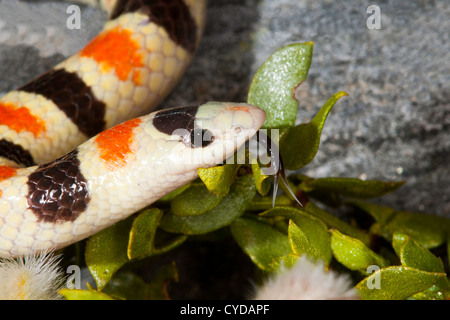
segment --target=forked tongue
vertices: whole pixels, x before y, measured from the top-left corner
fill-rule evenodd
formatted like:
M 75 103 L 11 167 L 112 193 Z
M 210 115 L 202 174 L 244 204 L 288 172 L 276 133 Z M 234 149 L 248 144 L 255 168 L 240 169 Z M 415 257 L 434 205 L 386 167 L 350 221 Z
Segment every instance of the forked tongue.
M 271 167 L 274 166 L 274 170 L 273 179 L 274 181 L 272 206 L 275 207 L 275 203 L 278 189 L 278 185 L 280 177 L 286 187 L 288 191 L 298 204 L 303 207 L 303 206 L 290 187 L 289 183 L 288 183 L 282 158 L 277 145 L 264 133 L 260 131 L 256 132 L 256 137 L 259 144 L 263 144 L 266 148 L 266 152 L 269 154 Z

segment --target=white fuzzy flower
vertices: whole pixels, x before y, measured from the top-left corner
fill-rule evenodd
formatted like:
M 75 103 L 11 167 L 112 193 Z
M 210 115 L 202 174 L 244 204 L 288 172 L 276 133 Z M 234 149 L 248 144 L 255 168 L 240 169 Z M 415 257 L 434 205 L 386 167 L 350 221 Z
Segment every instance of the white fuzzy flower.
M 21 258 L 13 259 L 0 259 L 0 300 L 55 300 L 60 298 L 57 292 L 62 287 L 64 279 L 64 274 L 60 269 L 58 265 L 61 257 L 55 256 L 51 253 L 45 253 L 41 254 L 33 254 L 25 256 Z
M 359 298 L 352 284 L 347 276 L 340 275 L 333 271 L 326 271 L 323 264 L 314 262 L 303 256 L 297 262 L 291 269 L 284 270 L 280 273 L 272 277 L 261 287 L 257 288 L 253 299 L 258 300 L 328 300 L 357 299 Z

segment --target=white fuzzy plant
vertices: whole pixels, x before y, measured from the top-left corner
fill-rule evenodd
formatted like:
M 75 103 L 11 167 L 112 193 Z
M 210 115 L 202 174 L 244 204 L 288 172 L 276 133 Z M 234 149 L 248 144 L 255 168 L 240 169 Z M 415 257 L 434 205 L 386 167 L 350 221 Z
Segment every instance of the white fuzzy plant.
M 59 266 L 60 256 L 56 256 L 51 253 L 44 253 L 42 254 L 34 254 L 15 259 L 4 259 L 0 260 L 0 300 L 55 300 L 60 299 L 58 292 L 64 284 L 65 276 Z
M 291 269 L 283 268 L 281 272 L 268 279 L 264 285 L 256 288 L 252 299 L 259 300 L 328 300 L 355 299 L 359 298 L 348 277 L 329 270 L 325 270 L 324 264 L 313 262 L 305 257 L 301 257 Z M 56 300 L 61 298 L 58 294 L 59 289 L 63 288 L 66 277 L 59 266 L 60 256 L 56 256 L 51 253 L 38 254 L 34 254 L 16 259 L 4 259 L 0 261 L 0 300 Z
M 258 300 L 347 300 L 360 299 L 350 280 L 346 275 L 342 275 L 330 270 L 325 270 L 323 263 L 317 262 L 313 262 L 304 256 L 302 256 L 291 269 L 283 268 L 281 272 L 268 279 L 261 287 L 256 287 L 253 299 Z

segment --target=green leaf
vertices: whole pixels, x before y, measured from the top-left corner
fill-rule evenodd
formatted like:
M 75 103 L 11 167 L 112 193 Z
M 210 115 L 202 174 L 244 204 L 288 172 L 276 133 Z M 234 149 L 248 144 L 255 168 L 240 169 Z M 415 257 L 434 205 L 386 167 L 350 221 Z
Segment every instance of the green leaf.
M 322 220 L 329 228 L 333 228 L 338 230 L 347 235 L 361 240 L 364 244 L 369 245 L 371 235 L 353 226 L 338 218 L 331 213 L 319 207 L 310 201 L 305 204 L 303 208 L 305 211 L 318 218 Z
M 208 168 L 202 168 L 196 169 L 200 179 L 204 182 L 209 191 L 218 196 L 224 196 L 228 193 L 231 186 L 235 178 L 239 165 L 231 164 L 225 164 L 225 165 Z
M 175 197 L 171 202 L 171 210 L 175 215 L 184 216 L 189 216 L 200 215 L 213 208 L 222 200 L 223 196 L 218 196 L 209 191 L 205 185 L 193 185 L 184 191 L 180 194 Z
M 267 195 L 270 190 L 271 185 L 269 180 L 268 179 L 269 176 L 263 174 L 261 169 L 257 162 L 256 161 L 252 161 L 251 167 L 252 169 L 253 175 L 255 182 L 256 189 L 260 195 L 264 196 Z
M 69 289 L 66 288 L 64 289 L 59 290 L 59 294 L 63 296 L 66 300 L 114 300 L 112 297 L 102 292 L 99 292 L 95 290 Z
M 166 242 L 163 246 L 155 247 L 155 238 L 158 226 L 162 216 L 162 212 L 156 208 L 151 208 L 143 211 L 136 215 L 115 224 L 90 237 L 87 242 L 86 246 L 85 255 L 86 264 L 94 279 L 97 285 L 98 290 L 101 291 L 112 278 L 115 273 L 123 266 L 130 261 L 165 252 L 181 244 L 187 238 L 184 236 L 178 236 Z
M 381 269 L 376 271 L 372 274 L 358 283 L 356 287 L 359 291 L 361 298 L 367 300 L 395 300 L 406 299 L 416 294 L 424 291 L 430 288 L 434 285 L 438 285 L 444 281 L 446 281 L 446 275 L 442 273 L 428 272 L 404 266 L 393 266 Z M 379 287 L 373 285 L 378 283 Z
M 314 259 L 321 259 L 327 267 L 332 259 L 332 254 L 330 244 L 330 236 L 326 224 L 319 219 L 300 209 L 289 207 L 277 207 L 261 212 L 260 216 L 266 217 L 277 216 L 281 216 L 289 218 L 288 237 L 293 252 L 298 255 L 302 255 L 305 254 Z
M 123 265 L 129 261 L 127 254 L 128 239 L 132 221 L 131 219 L 126 219 L 115 224 L 110 227 L 103 230 L 89 238 L 86 245 L 85 258 L 87 266 L 97 285 L 98 290 L 101 291 L 112 277 Z
M 129 260 L 138 258 L 148 256 L 154 253 L 154 242 L 157 229 L 160 221 L 163 215 L 163 212 L 157 208 L 150 208 L 141 212 L 134 218 L 129 235 L 127 254 Z
M 402 265 L 409 267 L 415 268 L 420 270 L 432 272 L 445 273 L 443 263 L 441 259 L 437 257 L 428 250 L 415 241 L 407 235 L 399 232 L 395 232 L 393 236 L 393 245 L 394 249 L 399 257 Z
M 388 207 L 379 205 L 353 201 L 352 203 L 364 210 L 374 217 L 379 223 L 371 229 L 381 235 L 389 241 L 392 241 L 392 235 L 396 232 L 400 232 L 408 235 L 424 247 L 428 249 L 437 247 L 441 245 L 445 242 L 450 231 L 450 220 L 446 218 L 420 213 L 413 212 L 397 211 Z
M 149 283 L 144 282 L 139 276 L 129 271 L 125 272 L 121 271 L 115 274 L 113 278 L 108 283 L 102 292 L 114 298 L 117 298 L 123 300 L 166 300 L 170 299 L 167 289 L 168 284 L 173 281 L 177 282 L 179 277 L 175 262 L 174 262 L 161 266 L 157 271 L 155 275 Z
M 315 116 L 310 122 L 311 123 L 317 128 L 319 132 L 321 132 L 329 113 L 334 105 L 340 98 L 344 96 L 348 96 L 348 93 L 341 91 L 336 93 L 326 102 Z
M 432 287 L 422 292 L 413 295 L 413 296 L 410 297 L 415 300 L 445 300 L 446 298 L 444 293 L 441 288 L 435 285 L 432 286 Z
M 253 211 L 262 211 L 271 209 L 273 206 L 273 200 L 272 196 L 268 196 L 264 197 L 255 197 L 252 201 L 250 206 L 249 206 L 248 210 Z M 275 207 L 283 206 L 284 207 L 289 206 L 292 204 L 292 200 L 288 197 L 284 195 L 278 195 L 275 202 Z
M 149 293 L 148 294 L 149 289 L 148 284 L 144 281 L 138 276 L 132 272 L 128 271 L 118 271 L 114 276 L 108 283 L 102 291 L 102 293 L 108 294 L 109 296 L 123 300 L 144 300 L 148 299 Z
M 248 99 L 248 103 L 259 107 L 266 112 L 266 120 L 262 128 L 277 128 L 291 126 L 295 124 L 297 113 L 298 103 L 294 98 L 294 89 L 306 79 L 311 62 L 313 50 L 313 42 L 307 42 L 288 45 L 278 50 L 269 57 L 258 70 L 253 79 L 249 90 Z
M 354 178 L 320 178 L 318 179 L 312 179 L 304 180 L 300 185 L 301 189 L 306 192 L 318 191 L 322 192 L 333 193 L 343 196 L 357 198 L 370 198 L 379 197 L 396 190 L 404 184 L 404 181 L 398 182 L 387 182 L 375 180 L 362 180 Z
M 181 217 L 169 212 L 163 218 L 160 225 L 162 229 L 169 232 L 186 234 L 191 235 L 196 235 L 211 232 L 230 224 L 233 220 L 242 215 L 252 200 L 256 193 L 254 181 L 253 177 L 249 175 L 245 175 L 238 178 L 231 187 L 229 192 L 217 206 L 201 215 Z
M 387 224 L 381 226 L 382 234 L 391 236 L 396 231 L 408 234 L 410 236 L 426 248 L 434 248 L 439 246 L 446 241 L 446 235 L 448 231 L 448 226 L 445 222 L 443 218 L 420 213 L 396 211 Z
M 332 257 L 332 253 L 330 245 L 330 236 L 326 227 L 321 221 L 308 217 L 302 217 L 296 220 L 304 222 L 298 224 L 298 225 L 291 220 L 289 220 L 288 237 L 293 252 L 299 256 L 305 255 L 314 260 L 321 260 L 328 266 Z
M 310 122 L 302 124 L 289 128 L 287 132 L 283 134 L 280 140 L 280 150 L 284 163 L 286 169 L 291 170 L 297 170 L 305 166 L 313 160 L 319 147 L 320 137 L 324 124 L 329 113 L 336 102 L 342 97 L 348 95 L 346 92 L 338 92 L 332 96 Z
M 331 246 L 333 254 L 338 261 L 350 270 L 356 270 L 366 274 L 369 266 L 375 265 L 381 268 L 388 266 L 388 262 L 381 256 L 369 249 L 364 243 L 357 239 L 343 234 L 337 230 L 331 230 Z
M 159 236 L 161 237 L 156 237 L 155 245 L 152 252 L 152 255 L 158 255 L 166 253 L 175 248 L 179 246 L 183 243 L 188 239 L 188 235 L 175 235 L 170 233 L 166 233 L 164 232 L 159 230 Z M 161 239 L 162 238 L 165 240 L 161 241 Z M 161 236 L 164 235 L 166 236 Z
M 291 252 L 290 245 L 287 236 L 266 223 L 246 218 L 237 218 L 231 225 L 231 231 L 234 238 L 238 244 L 257 266 L 263 270 L 270 271 L 274 271 L 273 262 L 281 257 L 286 255 Z
M 293 267 L 301 256 L 297 254 L 293 253 L 287 253 L 289 254 L 274 259 L 270 265 L 272 269 L 283 273 L 284 269 L 281 269 L 281 267 L 289 269 Z
M 381 224 L 384 224 L 388 222 L 391 217 L 395 212 L 395 209 L 391 208 L 391 207 L 373 204 L 368 202 L 359 201 L 353 200 L 355 201 L 349 201 L 349 204 L 352 204 L 356 206 L 365 211 L 372 216 L 375 220 Z

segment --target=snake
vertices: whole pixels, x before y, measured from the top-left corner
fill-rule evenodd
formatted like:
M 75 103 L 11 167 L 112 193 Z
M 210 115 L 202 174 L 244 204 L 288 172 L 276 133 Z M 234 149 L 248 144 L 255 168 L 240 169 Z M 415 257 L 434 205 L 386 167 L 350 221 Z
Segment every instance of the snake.
M 260 108 L 244 103 L 210 101 L 199 105 L 167 108 L 153 111 L 172 90 L 188 66 L 199 44 L 205 22 L 206 0 L 101 0 L 96 3 L 108 12 L 108 19 L 100 33 L 78 52 L 23 86 L 0 97 L 0 257 L 13 258 L 40 251 L 60 249 L 90 236 L 148 206 L 165 195 L 198 177 L 197 169 L 211 167 L 222 163 L 259 131 L 265 120 L 265 112 Z

